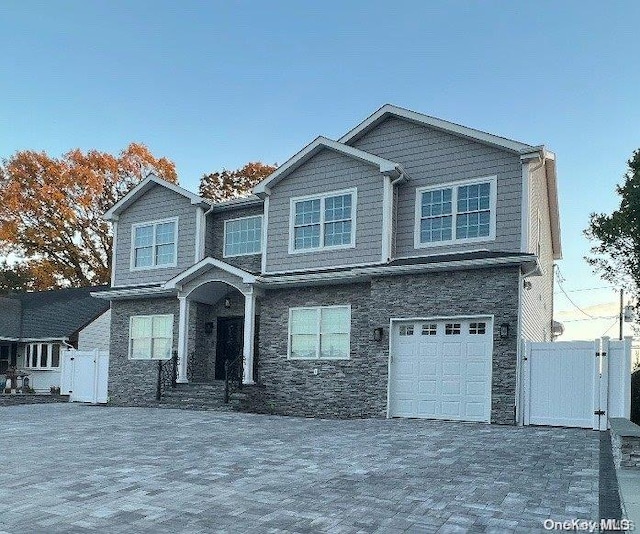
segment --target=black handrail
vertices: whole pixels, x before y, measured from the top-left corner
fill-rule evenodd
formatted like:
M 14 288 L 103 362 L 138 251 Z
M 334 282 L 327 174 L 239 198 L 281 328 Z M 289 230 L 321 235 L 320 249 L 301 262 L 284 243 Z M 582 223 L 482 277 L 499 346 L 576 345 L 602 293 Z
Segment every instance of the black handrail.
M 160 400 L 165 390 L 169 387 L 175 390 L 177 383 L 177 359 L 178 361 L 177 351 L 173 350 L 172 357 L 168 360 L 159 360 L 158 363 L 156 390 L 156 400 Z
M 241 390 L 243 385 L 242 381 L 244 368 L 243 365 L 244 362 L 242 354 L 234 359 L 225 361 L 225 381 L 224 402 L 229 404 L 230 397 L 233 392 L 237 390 Z

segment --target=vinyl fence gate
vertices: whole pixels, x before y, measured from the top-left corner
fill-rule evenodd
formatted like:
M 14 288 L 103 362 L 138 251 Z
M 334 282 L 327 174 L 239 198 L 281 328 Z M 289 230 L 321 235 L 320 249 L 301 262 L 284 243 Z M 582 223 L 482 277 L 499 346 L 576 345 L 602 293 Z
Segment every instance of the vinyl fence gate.
M 109 352 L 96 350 L 85 351 L 69 350 L 62 352 L 61 381 L 61 393 L 69 395 L 71 402 L 107 403 L 107 393 L 109 358 Z
M 606 430 L 609 416 L 630 418 L 631 338 L 615 341 L 605 337 L 591 341 L 545 342 L 525 342 L 522 354 L 522 372 L 521 405 L 523 409 L 522 424 L 588 428 L 596 430 Z

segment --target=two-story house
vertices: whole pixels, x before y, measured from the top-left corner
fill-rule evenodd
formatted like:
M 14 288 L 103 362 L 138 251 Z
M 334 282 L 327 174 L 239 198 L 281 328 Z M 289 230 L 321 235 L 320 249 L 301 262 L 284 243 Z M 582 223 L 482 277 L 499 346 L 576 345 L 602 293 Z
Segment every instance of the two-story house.
M 272 412 L 297 415 L 418 417 L 513 424 L 517 419 L 521 340 L 551 340 L 554 259 L 561 258 L 555 156 L 542 146 L 531 146 L 386 104 L 337 141 L 318 136 L 256 187 L 251 197 L 215 204 L 177 186 L 152 178 L 146 179 L 107 212 L 115 236 L 112 288 L 101 295 L 111 300 L 110 398 L 115 402 L 135 404 L 153 397 L 156 369 L 151 360 L 167 359 L 175 348 L 179 356 L 178 382 L 223 379 L 225 362 L 242 354 L 244 384 L 260 384 L 260 401 Z

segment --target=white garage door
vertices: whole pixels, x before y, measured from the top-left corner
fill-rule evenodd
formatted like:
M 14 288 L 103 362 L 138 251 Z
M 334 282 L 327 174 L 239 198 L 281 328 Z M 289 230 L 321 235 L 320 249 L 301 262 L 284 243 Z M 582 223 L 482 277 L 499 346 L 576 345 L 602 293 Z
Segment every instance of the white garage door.
M 394 323 L 392 330 L 389 394 L 389 416 L 394 417 L 410 417 L 468 421 L 490 422 L 492 343 L 492 322 L 490 318 L 472 318 L 468 319 L 431 320 Z

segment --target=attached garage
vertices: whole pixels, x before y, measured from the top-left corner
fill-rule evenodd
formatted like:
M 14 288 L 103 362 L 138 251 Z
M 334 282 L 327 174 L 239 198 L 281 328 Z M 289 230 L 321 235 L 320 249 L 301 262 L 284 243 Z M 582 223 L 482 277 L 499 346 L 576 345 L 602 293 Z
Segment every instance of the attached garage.
M 393 320 L 391 329 L 389 375 L 389 416 L 452 420 L 489 422 L 491 409 L 491 383 L 493 340 L 493 318 L 483 317 L 426 319 L 422 320 Z

